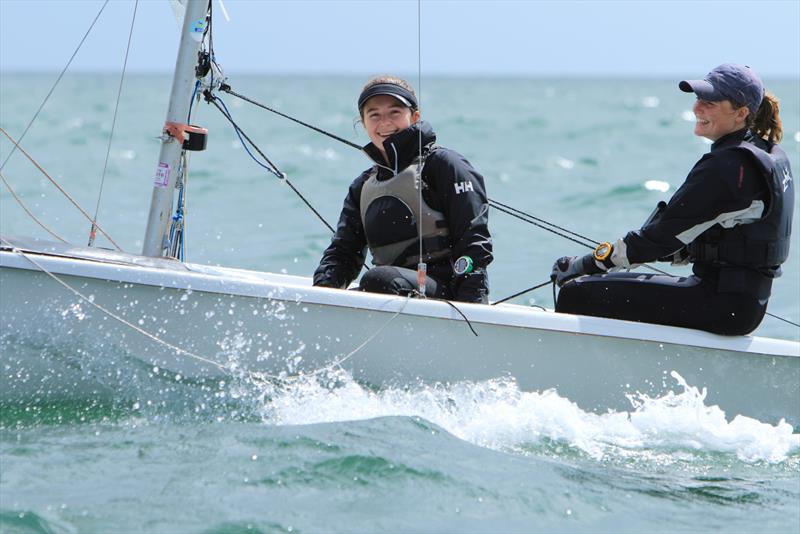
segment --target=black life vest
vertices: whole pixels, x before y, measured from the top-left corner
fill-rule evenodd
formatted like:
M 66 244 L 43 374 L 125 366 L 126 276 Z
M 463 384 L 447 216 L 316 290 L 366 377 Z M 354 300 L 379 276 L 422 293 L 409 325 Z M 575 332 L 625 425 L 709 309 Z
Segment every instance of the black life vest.
M 451 252 L 448 225 L 443 213 L 432 208 L 423 198 L 421 212 L 420 207 L 419 190 L 415 187 L 418 159 L 410 165 L 387 180 L 378 180 L 378 166 L 374 167 L 361 189 L 360 204 L 361 220 L 373 259 L 374 265 L 391 265 L 415 268 L 419 260 L 419 222 L 422 228 L 422 240 L 423 262 L 435 262 L 451 257 Z M 424 191 L 428 187 L 423 180 L 420 180 Z
M 769 195 L 766 211 L 758 221 L 727 228 L 716 225 L 705 232 L 688 245 L 690 261 L 756 269 L 771 277 L 781 276 L 779 266 L 788 259 L 794 202 L 794 186 L 788 159 L 784 151 L 777 145 L 770 145 L 765 141 L 757 139 L 756 143 L 763 144 L 763 149 L 751 142 L 744 141 L 728 149 L 746 151 L 755 158 L 766 179 Z

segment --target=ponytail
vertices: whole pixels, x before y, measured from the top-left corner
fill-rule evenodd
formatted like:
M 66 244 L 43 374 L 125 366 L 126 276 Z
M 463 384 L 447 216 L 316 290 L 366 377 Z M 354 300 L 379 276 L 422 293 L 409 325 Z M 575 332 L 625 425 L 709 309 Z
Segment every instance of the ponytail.
M 766 140 L 770 143 L 777 143 L 781 141 L 783 134 L 781 120 L 779 116 L 779 101 L 775 96 L 767 92 L 763 98 L 755 115 L 748 116 L 747 126 L 758 136 Z

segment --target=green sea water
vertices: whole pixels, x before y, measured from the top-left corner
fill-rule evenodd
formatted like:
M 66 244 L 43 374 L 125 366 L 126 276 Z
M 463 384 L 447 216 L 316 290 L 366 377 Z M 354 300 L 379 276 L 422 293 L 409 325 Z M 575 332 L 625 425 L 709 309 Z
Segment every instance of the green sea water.
M 80 397 L 65 402 L 0 406 L 0 532 L 665 532 L 728 531 L 796 532 L 800 527 L 800 438 L 785 427 L 719 417 L 693 388 L 675 385 L 675 398 L 655 399 L 644 409 L 600 415 L 583 412 L 555 392 L 522 393 L 505 380 L 432 388 L 372 390 L 343 375 L 279 387 L 236 380 L 210 386 L 166 385 L 150 372 L 127 383 L 127 400 L 113 404 Z M 668 199 L 709 144 L 692 135 L 691 96 L 678 92 L 675 80 L 425 78 L 420 106 L 444 145 L 462 152 L 485 177 L 490 197 L 597 240 L 613 240 L 641 224 L 659 200 Z M 188 196 L 187 257 L 188 261 L 310 276 L 331 236 L 290 189 L 251 161 L 230 127 L 213 108 L 199 102 L 192 122 L 210 128 L 208 151 L 192 154 Z M 66 76 L 21 144 L 89 213 L 97 206 L 118 82 L 116 76 L 89 74 Z M 99 222 L 125 250 L 137 252 L 141 247 L 170 81 L 166 75 L 131 75 L 124 86 L 99 207 Z M 335 222 L 350 181 L 370 163 L 357 150 L 226 96 L 225 100 L 236 121 L 331 224 Z M 354 108 L 362 77 L 231 77 L 233 89 L 356 143 L 366 143 Z M 586 252 L 580 246 L 498 212 L 490 213 L 496 258 L 490 269 L 492 296 L 495 300 L 546 280 L 555 257 Z M 35 214 L 66 240 L 84 244 L 89 224 L 19 152 L 2 173 Z M 18 137 L 51 87 L 56 75 L 1 73 L 0 80 L 0 126 Z M 767 87 L 781 98 L 786 150 L 796 175 L 800 170 L 800 86 L 796 80 L 766 80 Z M 800 232 L 795 232 L 791 256 L 774 288 L 769 312 L 800 322 Z M 0 197 L 0 229 L 5 233 L 47 237 L 4 189 Z M 799 328 L 768 316 L 754 334 L 798 340 Z M 2 350 L 33 351 L 57 360 L 75 347 L 2 343 Z M 547 288 L 516 298 L 516 302 L 552 307 L 552 293 Z M 2 139 L 0 157 L 7 157 L 11 143 Z

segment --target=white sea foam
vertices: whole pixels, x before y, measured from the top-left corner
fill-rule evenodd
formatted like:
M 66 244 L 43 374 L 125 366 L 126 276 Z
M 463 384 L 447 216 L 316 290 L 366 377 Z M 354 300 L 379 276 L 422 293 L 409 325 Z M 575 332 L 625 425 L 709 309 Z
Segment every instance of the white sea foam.
M 575 164 L 575 162 L 566 158 L 561 157 L 559 156 L 556 161 L 556 164 L 560 167 L 567 170 L 574 168 Z
M 800 453 L 800 438 L 786 422 L 772 425 L 738 415 L 729 422 L 719 407 L 704 405 L 705 393 L 688 384 L 676 372 L 671 373 L 680 392 L 671 391 L 658 399 L 635 393 L 629 395 L 632 411 L 600 414 L 585 411 L 553 390 L 541 392 L 521 392 L 512 379 L 497 379 L 484 382 L 373 391 L 363 388 L 342 371 L 321 378 L 315 377 L 290 382 L 278 391 L 271 391 L 263 409 L 264 421 L 273 424 L 308 424 L 367 419 L 386 416 L 418 416 L 440 426 L 453 435 L 478 445 L 500 450 L 524 450 L 546 439 L 564 443 L 598 459 L 611 455 L 641 454 L 647 457 L 660 450 L 669 453 L 677 449 L 710 453 L 734 454 L 742 461 L 782 462 L 792 455 Z
M 643 98 L 641 103 L 644 108 L 657 108 L 660 104 L 660 99 L 656 96 L 648 96 Z
M 645 189 L 653 191 L 665 192 L 669 190 L 669 183 L 664 181 L 658 180 L 647 180 L 644 184 Z

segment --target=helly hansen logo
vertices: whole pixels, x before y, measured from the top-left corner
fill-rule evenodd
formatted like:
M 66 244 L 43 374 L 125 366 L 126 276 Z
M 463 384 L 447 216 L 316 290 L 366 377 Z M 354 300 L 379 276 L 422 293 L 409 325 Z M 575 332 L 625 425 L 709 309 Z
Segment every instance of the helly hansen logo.
M 472 181 L 463 181 L 465 182 L 455 183 L 454 185 L 456 194 L 459 194 L 470 191 L 474 191 Z

